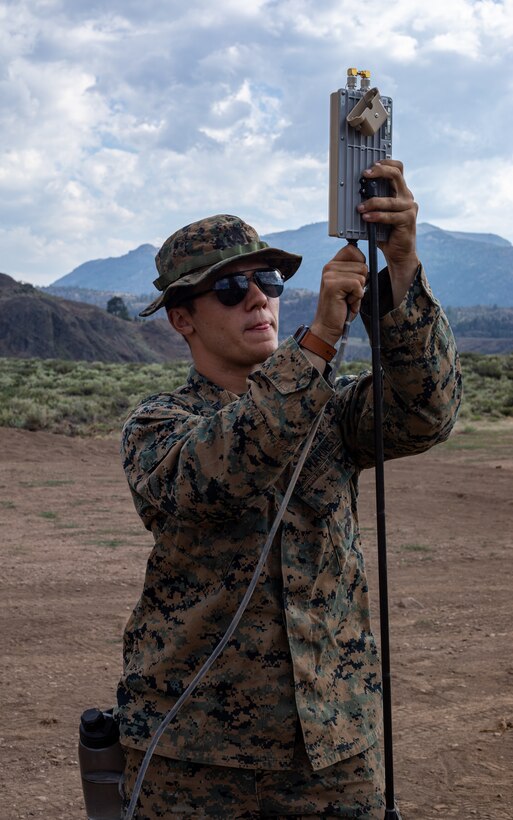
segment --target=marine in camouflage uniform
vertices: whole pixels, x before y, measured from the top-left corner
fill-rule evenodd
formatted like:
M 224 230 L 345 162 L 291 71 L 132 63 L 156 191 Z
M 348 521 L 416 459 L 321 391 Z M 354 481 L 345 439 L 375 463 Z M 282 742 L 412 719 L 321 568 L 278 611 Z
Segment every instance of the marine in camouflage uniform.
M 323 358 L 289 338 L 247 369 L 247 381 L 241 390 L 212 376 L 191 342 L 194 364 L 184 387 L 149 397 L 134 410 L 123 430 L 124 467 L 138 514 L 155 539 L 141 595 L 124 633 L 124 673 L 119 685 L 117 714 L 128 759 L 125 790 L 128 799 L 142 755 L 161 721 L 223 636 L 246 590 L 308 432 L 320 411 L 323 418 L 251 601 L 231 641 L 160 740 L 143 789 L 138 818 L 174 815 L 204 817 L 316 816 L 381 817 L 383 801 L 378 747 L 381 724 L 381 689 L 379 659 L 370 622 L 368 585 L 361 551 L 357 504 L 359 472 L 374 462 L 371 375 L 342 377 L 333 385 Z M 416 259 L 399 299 L 397 281 L 383 271 L 381 340 L 384 381 L 384 446 L 387 459 L 418 453 L 447 438 L 455 419 L 462 387 L 452 333 Z M 159 297 L 143 313 L 166 306 L 174 324 L 184 300 L 235 270 L 278 267 L 288 279 L 299 266 L 300 257 L 266 246 L 251 227 L 236 217 L 221 215 L 185 227 L 169 238 L 157 256 Z M 341 251 L 325 269 L 315 328 L 324 328 L 324 341 L 331 345 L 326 321 L 335 286 L 332 273 L 352 279 L 343 294 L 354 310 L 360 307 L 363 264 L 355 248 Z M 405 186 L 400 165 L 389 160 L 373 173 L 395 179 L 396 198 L 392 224 L 399 249 L 411 238 L 413 199 Z M 237 314 L 263 316 L 269 301 L 252 282 L 244 301 L 234 307 L 216 306 L 229 324 Z M 368 200 L 369 218 L 383 221 L 383 200 Z M 392 270 L 398 250 L 390 243 L 383 249 Z M 196 793 L 188 793 L 185 782 L 196 782 Z M 245 803 L 245 787 L 254 803 Z M 226 361 L 238 353 L 225 350 Z M 268 800 L 260 792 L 265 780 Z M 411 253 L 403 266 L 412 266 Z

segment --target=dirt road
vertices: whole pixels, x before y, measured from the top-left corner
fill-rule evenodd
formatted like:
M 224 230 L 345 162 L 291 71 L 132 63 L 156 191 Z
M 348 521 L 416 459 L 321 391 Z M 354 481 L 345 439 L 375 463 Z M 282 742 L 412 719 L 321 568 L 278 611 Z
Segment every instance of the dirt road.
M 513 424 L 456 432 L 450 442 L 427 454 L 386 465 L 395 747 L 396 791 L 404 820 L 443 818 L 504 820 L 513 818 L 513 535 Z M 61 820 L 85 819 L 76 753 L 78 719 L 82 709 L 90 705 L 112 706 L 121 662 L 121 633 L 140 590 L 151 539 L 138 522 L 119 463 L 117 439 L 73 439 L 55 435 L 0 429 L 0 501 L 2 568 L 0 583 L 0 626 L 3 646 L 0 787 L 2 820 L 34 817 Z M 364 475 L 361 504 L 363 532 L 372 584 L 377 630 L 377 596 L 372 473 Z

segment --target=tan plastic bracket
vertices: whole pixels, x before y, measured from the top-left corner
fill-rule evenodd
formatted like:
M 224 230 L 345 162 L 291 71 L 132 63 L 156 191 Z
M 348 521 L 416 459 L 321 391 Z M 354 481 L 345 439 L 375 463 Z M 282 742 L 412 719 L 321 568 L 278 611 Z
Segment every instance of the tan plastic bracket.
M 379 90 L 376 88 L 370 88 L 364 95 L 347 116 L 347 121 L 349 125 L 366 136 L 372 136 L 378 131 L 387 119 L 388 114 L 381 102 Z

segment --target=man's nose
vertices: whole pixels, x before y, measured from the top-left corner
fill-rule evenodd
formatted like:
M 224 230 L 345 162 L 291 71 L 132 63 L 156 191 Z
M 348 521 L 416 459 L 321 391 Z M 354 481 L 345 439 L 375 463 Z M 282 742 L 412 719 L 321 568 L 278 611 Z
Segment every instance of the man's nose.
M 260 289 L 254 281 L 252 277 L 248 277 L 249 288 L 245 298 L 245 302 L 248 309 L 250 309 L 256 306 L 263 306 L 267 304 L 267 297 Z

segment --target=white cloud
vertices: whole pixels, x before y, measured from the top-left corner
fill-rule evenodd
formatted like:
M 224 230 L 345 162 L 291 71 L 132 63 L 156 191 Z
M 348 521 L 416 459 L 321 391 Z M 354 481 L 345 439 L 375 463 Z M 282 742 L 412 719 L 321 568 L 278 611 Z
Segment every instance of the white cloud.
M 428 46 L 429 50 L 444 52 L 453 52 L 464 57 L 470 57 L 477 58 L 480 53 L 480 44 L 478 35 L 476 31 L 468 30 L 464 32 L 463 31 L 440 34 L 433 37 Z
M 428 202 L 439 203 L 436 210 L 422 210 L 422 221 L 434 222 L 440 227 L 453 230 L 457 230 L 495 233 L 513 240 L 511 228 L 511 214 L 513 210 L 513 190 L 511 184 L 511 170 L 513 166 L 513 152 L 502 165 L 485 158 L 460 162 L 439 167 L 434 172 L 431 167 L 418 169 L 415 176 L 420 200 L 424 199 Z
M 199 126 L 199 131 L 220 144 L 239 144 L 239 150 L 245 150 L 250 146 L 261 145 L 271 147 L 272 143 L 278 138 L 289 123 L 281 112 L 281 101 L 270 89 L 255 87 L 246 78 L 239 88 L 225 97 L 214 101 L 210 110 L 212 117 L 210 125 Z

